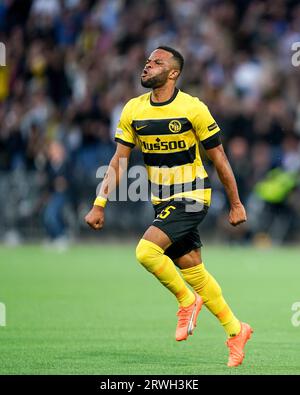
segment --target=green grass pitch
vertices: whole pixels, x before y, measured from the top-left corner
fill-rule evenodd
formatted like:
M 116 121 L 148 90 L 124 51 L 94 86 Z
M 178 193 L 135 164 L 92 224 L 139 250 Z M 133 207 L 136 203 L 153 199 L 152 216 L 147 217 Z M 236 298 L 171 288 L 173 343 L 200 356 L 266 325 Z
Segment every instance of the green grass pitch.
M 300 374 L 300 328 L 292 325 L 292 304 L 300 300 L 300 250 L 296 248 L 276 248 L 268 250 L 256 250 L 252 248 L 242 248 L 206 246 L 202 253 L 207 268 L 219 281 L 226 299 L 239 318 L 250 323 L 255 331 L 246 348 L 246 357 L 242 366 L 230 369 L 226 366 L 228 353 L 225 343 L 225 334 L 215 318 L 204 307 L 200 314 L 195 332 L 186 342 L 178 343 L 174 339 L 177 305 L 172 295 L 160 285 L 158 281 L 135 261 L 135 245 L 106 244 L 100 242 L 98 246 L 78 245 L 63 253 L 47 250 L 41 246 L 25 246 L 12 249 L 0 247 L 0 301 L 6 305 L 6 326 L 0 327 L 0 374 L 190 374 Z

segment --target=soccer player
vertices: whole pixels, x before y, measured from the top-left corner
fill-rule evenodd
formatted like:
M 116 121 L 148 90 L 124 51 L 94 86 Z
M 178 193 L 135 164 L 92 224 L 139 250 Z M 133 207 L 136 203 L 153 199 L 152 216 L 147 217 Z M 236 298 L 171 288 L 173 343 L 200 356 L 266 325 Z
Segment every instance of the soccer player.
M 234 226 L 246 221 L 246 212 L 240 200 L 235 179 L 220 139 L 220 129 L 205 104 L 198 99 L 179 90 L 176 86 L 176 82 L 183 68 L 184 60 L 181 54 L 173 48 L 162 46 L 152 52 L 141 75 L 141 85 L 152 90 L 147 93 L 132 99 L 124 106 L 115 136 L 117 144 L 116 151 L 110 163 L 99 193 L 90 212 L 85 217 L 86 222 L 94 229 L 102 229 L 104 222 L 104 209 L 109 195 L 118 184 L 126 168 L 124 162 L 128 161 L 132 147 L 138 145 L 141 149 L 146 167 L 151 188 L 151 197 L 156 216 L 153 222 L 145 232 L 136 249 L 137 260 L 165 286 L 176 298 L 179 304 L 176 340 L 181 342 L 193 333 L 197 318 L 203 304 L 216 316 L 228 336 L 227 345 L 229 349 L 228 366 L 237 366 L 242 363 L 244 356 L 244 348 L 253 331 L 249 325 L 237 319 L 223 297 L 220 286 L 211 274 L 207 271 L 201 258 L 201 242 L 197 227 L 206 215 L 210 204 L 211 192 L 208 176 L 203 166 L 199 150 L 199 142 L 203 146 L 214 165 L 227 194 L 230 204 L 229 223 Z M 176 270 L 175 264 L 181 272 Z

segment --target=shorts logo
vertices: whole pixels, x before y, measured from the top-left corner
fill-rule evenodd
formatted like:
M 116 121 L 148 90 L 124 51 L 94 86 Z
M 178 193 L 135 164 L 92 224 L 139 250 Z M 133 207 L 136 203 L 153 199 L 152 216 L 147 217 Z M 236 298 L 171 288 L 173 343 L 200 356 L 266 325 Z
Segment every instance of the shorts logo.
M 182 125 L 180 121 L 176 120 L 172 120 L 171 122 L 170 120 L 169 126 L 168 124 L 169 129 L 172 133 L 176 133 L 180 132 L 180 131 L 182 127 Z

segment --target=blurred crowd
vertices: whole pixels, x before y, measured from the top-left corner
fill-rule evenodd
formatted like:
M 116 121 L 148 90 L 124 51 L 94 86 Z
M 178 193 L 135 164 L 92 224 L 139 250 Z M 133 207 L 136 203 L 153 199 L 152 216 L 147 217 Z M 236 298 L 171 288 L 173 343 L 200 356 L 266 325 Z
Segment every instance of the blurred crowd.
M 227 205 L 223 190 L 208 162 L 207 164 L 214 186 L 213 203 L 210 211 L 212 235 L 239 241 L 255 240 L 266 242 L 273 240 L 279 242 L 299 240 L 300 193 L 299 188 L 300 160 L 300 66 L 296 67 L 292 64 L 292 44 L 300 41 L 300 5 L 298 0 L 241 0 L 237 1 L 201 0 L 0 0 L 0 41 L 6 44 L 6 67 L 0 67 L 0 199 L 2 223 L 0 237 L 20 230 L 27 224 L 23 237 L 38 236 L 42 228 L 52 240 L 66 237 L 69 229 L 76 229 L 79 236 L 84 234 L 83 216 L 92 203 L 97 185 L 96 171 L 99 166 L 108 164 L 115 149 L 113 138 L 122 107 L 128 99 L 146 92 L 140 85 L 140 72 L 149 53 L 159 45 L 173 46 L 184 54 L 186 62 L 179 88 L 201 99 L 207 104 L 222 130 L 223 142 L 237 179 L 241 196 L 248 209 L 249 223 L 239 230 L 228 227 L 226 220 Z M 139 221 L 127 212 L 132 208 L 130 203 L 112 206 L 108 229 L 116 232 L 122 222 L 129 229 L 140 231 L 151 217 L 153 208 L 143 203 L 135 203 L 136 210 L 140 210 Z M 285 192 L 274 201 L 261 192 L 269 183 Z M 141 157 L 135 151 L 132 163 L 141 163 Z M 282 179 L 282 174 L 290 177 L 289 187 Z M 280 169 L 281 175 L 271 173 L 272 169 Z

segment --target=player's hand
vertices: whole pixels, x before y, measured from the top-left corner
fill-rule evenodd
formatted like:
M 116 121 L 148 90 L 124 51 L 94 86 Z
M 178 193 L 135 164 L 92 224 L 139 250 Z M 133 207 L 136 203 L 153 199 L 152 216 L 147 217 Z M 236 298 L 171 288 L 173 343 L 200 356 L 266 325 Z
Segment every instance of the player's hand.
M 246 212 L 244 206 L 241 204 L 243 203 L 237 203 L 239 204 L 232 205 L 230 210 L 229 217 L 229 221 L 231 225 L 235 226 L 240 224 L 246 221 L 247 219 Z
M 104 224 L 104 208 L 103 208 L 99 206 L 93 206 L 93 207 L 85 217 L 85 220 L 87 224 L 91 227 L 96 230 L 98 230 L 102 228 Z

